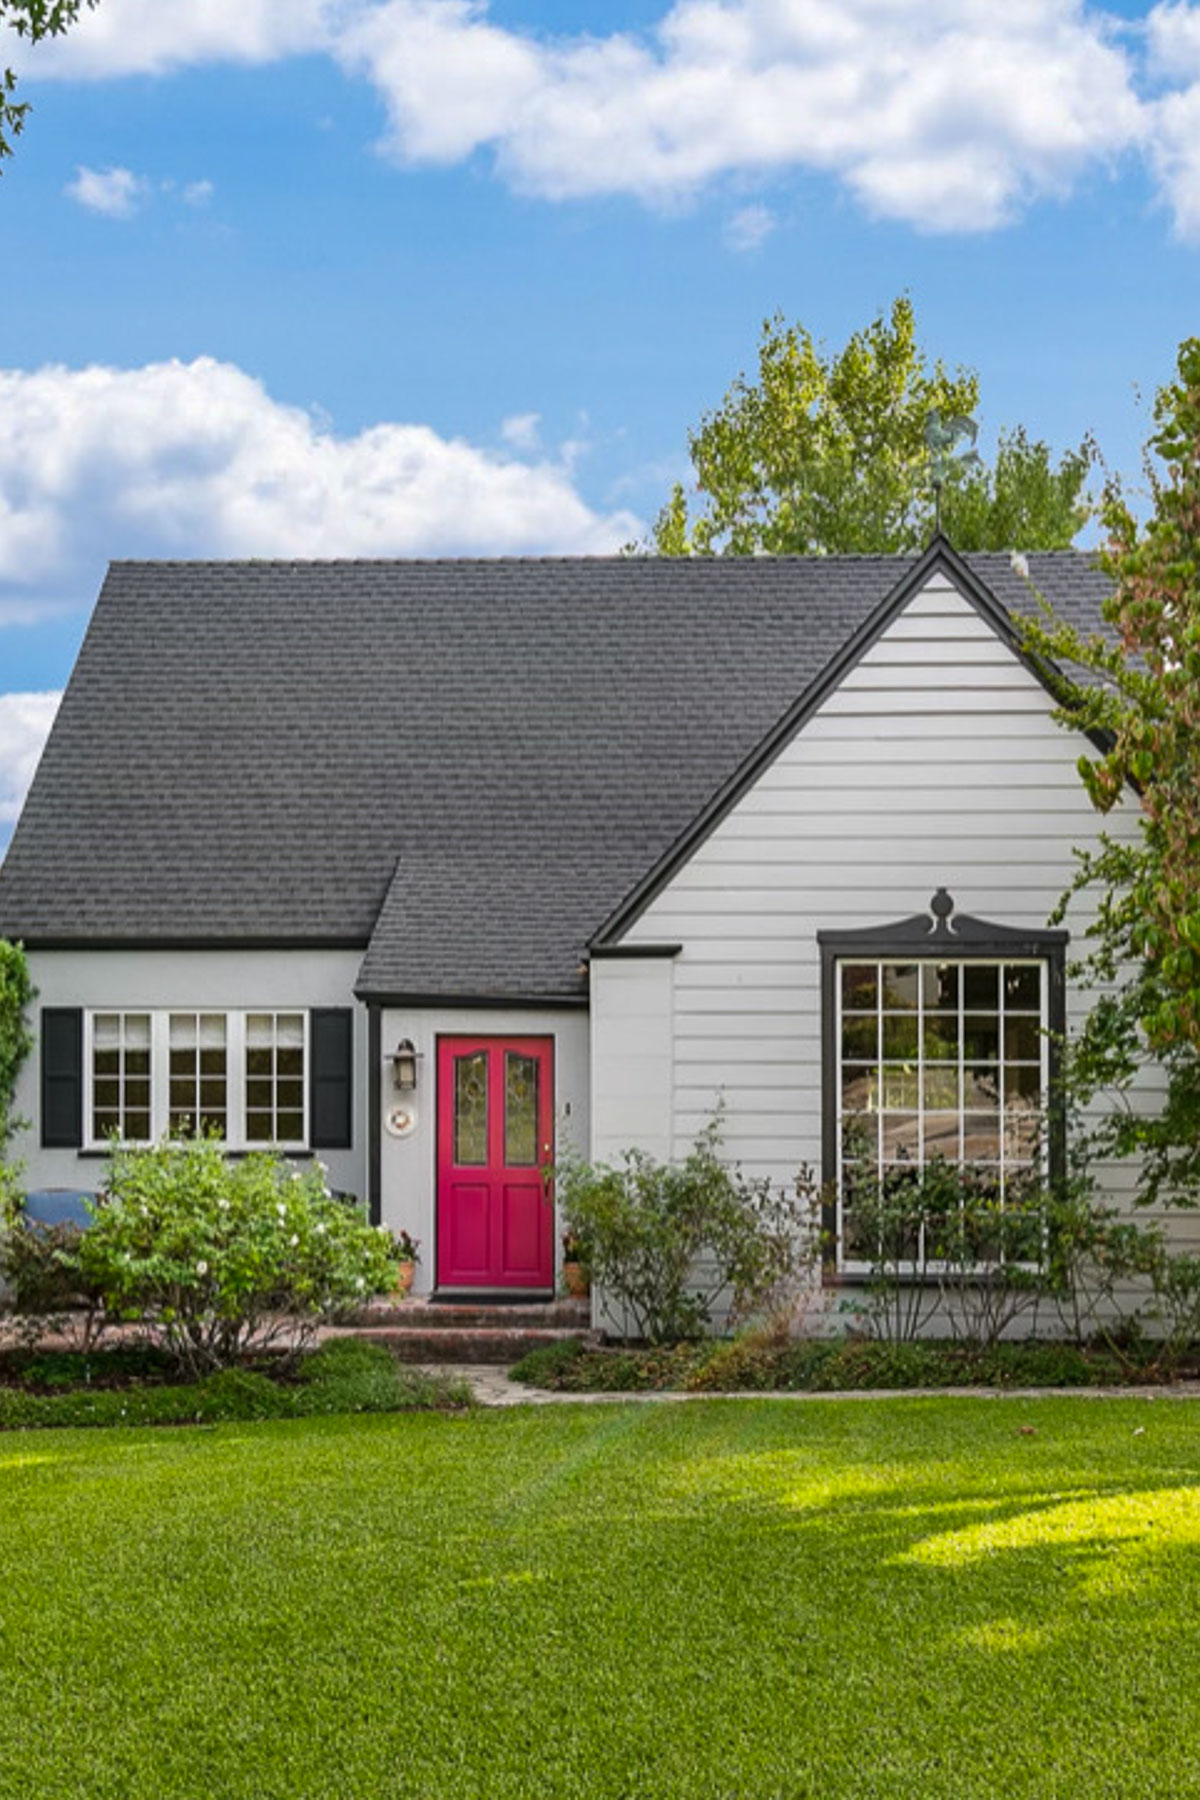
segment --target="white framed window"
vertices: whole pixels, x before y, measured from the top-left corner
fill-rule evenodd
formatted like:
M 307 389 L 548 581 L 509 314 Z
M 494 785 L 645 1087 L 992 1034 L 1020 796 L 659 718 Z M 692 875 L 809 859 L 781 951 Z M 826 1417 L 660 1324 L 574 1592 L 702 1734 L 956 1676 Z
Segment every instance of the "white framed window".
M 107 1142 L 115 1132 L 123 1142 L 146 1143 L 153 1138 L 153 1095 L 152 1018 L 148 1012 L 103 1011 L 90 1014 L 84 1066 L 89 1077 L 86 1110 L 89 1135 L 93 1143 Z
M 191 1135 L 198 1129 L 218 1132 L 232 1149 L 268 1148 L 305 1149 L 309 1142 L 309 1012 L 300 1009 L 239 1011 L 158 1009 L 134 1011 L 96 1010 L 84 1014 L 84 1108 L 86 1148 L 105 1149 L 115 1133 L 122 1143 L 138 1144 Z
M 835 960 L 837 1062 L 835 1067 L 837 1235 L 844 1269 L 865 1267 L 864 1248 L 856 1239 L 853 1200 L 856 1178 L 875 1189 L 936 1159 L 980 1172 L 1003 1203 L 1046 1167 L 1045 1104 L 1049 1086 L 1048 986 L 1046 961 L 1038 958 L 846 957 Z
M 228 1050 L 228 1017 L 223 1013 L 178 1012 L 168 1016 L 169 1091 L 167 1133 L 173 1137 L 206 1133 L 229 1137 Z
M 299 1012 L 256 1012 L 245 1015 L 245 1141 L 251 1145 L 279 1144 L 285 1146 L 307 1142 L 307 1013 Z

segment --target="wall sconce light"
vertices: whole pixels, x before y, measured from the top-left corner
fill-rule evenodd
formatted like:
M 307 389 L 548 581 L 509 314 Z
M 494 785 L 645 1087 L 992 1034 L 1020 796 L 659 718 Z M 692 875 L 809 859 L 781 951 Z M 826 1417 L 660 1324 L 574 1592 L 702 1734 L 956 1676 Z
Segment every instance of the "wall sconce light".
M 391 1056 L 394 1086 L 398 1092 L 412 1092 L 417 1088 L 418 1064 L 421 1054 L 416 1050 L 411 1039 L 405 1038 L 400 1041 Z

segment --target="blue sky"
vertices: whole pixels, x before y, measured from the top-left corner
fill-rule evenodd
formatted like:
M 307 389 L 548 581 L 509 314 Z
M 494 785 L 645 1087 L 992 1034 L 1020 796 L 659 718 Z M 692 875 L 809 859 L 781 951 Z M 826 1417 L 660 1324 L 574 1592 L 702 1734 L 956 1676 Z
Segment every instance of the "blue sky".
M 1178 340 L 1200 327 L 1200 4 L 1096 6 L 1059 0 L 609 0 L 106 0 L 64 41 L 32 51 L 4 45 L 36 110 L 0 180 L 5 267 L 0 316 L 0 845 L 6 838 L 109 557 L 561 552 L 611 550 L 644 529 L 686 463 L 686 431 L 754 358 L 762 319 L 779 309 L 835 346 L 908 290 L 929 351 L 980 370 L 983 438 L 1019 421 L 1061 450 L 1093 431 L 1112 466 L 1135 477 L 1154 387 L 1169 377 Z

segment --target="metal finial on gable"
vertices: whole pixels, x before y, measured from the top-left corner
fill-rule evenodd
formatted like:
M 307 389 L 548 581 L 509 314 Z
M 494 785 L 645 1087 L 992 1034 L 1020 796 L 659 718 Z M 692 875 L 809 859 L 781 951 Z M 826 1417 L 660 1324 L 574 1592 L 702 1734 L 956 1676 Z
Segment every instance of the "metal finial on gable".
M 934 930 L 939 933 L 949 933 L 952 929 L 950 921 L 955 908 L 955 902 L 945 887 L 939 887 L 931 899 L 929 905 L 936 922 Z

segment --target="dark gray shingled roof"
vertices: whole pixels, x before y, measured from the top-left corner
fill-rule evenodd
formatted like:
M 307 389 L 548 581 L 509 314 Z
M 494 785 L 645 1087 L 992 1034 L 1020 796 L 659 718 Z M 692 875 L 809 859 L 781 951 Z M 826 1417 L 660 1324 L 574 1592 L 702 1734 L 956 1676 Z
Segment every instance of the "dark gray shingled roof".
M 120 563 L 111 568 L 0 876 L 0 933 L 40 942 L 302 942 L 368 945 L 359 985 L 371 993 L 567 996 L 584 992 L 579 967 L 587 941 L 902 578 L 913 558 L 680 560 L 647 558 L 305 563 Z M 1106 585 L 1087 557 L 1069 552 L 1029 556 L 1031 578 L 1064 614 L 1090 629 Z M 964 559 L 1006 609 L 1027 610 L 1030 591 L 1003 554 Z

